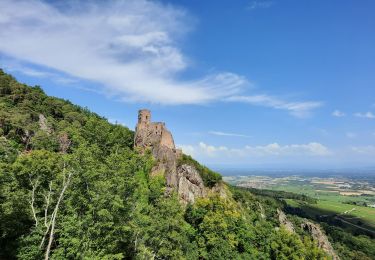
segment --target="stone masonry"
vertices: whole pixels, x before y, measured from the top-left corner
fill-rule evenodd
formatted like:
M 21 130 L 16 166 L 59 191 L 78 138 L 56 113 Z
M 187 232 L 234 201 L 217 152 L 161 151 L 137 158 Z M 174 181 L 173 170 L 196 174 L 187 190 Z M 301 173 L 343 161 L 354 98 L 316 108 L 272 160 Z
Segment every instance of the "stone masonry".
M 178 195 L 179 199 L 183 204 L 194 203 L 196 198 L 207 196 L 208 190 L 204 185 L 203 181 L 198 171 L 193 166 L 184 164 L 182 165 L 178 165 L 178 160 L 182 154 L 181 149 L 176 149 L 172 135 L 165 126 L 165 123 L 151 121 L 151 111 L 144 109 L 139 111 L 135 135 L 134 146 L 142 151 L 150 149 L 157 162 L 155 167 L 153 169 L 151 175 L 163 173 L 166 179 L 167 187 L 167 195 L 175 191 Z
M 151 148 L 154 153 L 155 148 L 159 148 L 162 146 L 166 148 L 171 150 L 178 155 L 181 154 L 181 150 L 175 148 L 174 141 L 172 135 L 168 130 L 163 122 L 151 122 L 151 113 L 148 109 L 143 109 L 139 111 L 138 118 L 138 122 L 136 127 L 135 142 L 134 140 L 135 147 L 140 147 L 144 149 Z

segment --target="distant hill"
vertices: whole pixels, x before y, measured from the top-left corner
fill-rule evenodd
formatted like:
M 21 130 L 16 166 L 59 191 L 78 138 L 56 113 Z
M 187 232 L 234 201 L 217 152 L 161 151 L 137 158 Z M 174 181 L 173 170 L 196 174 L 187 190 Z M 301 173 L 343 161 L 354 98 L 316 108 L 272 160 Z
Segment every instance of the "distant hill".
M 265 194 L 256 195 L 247 190 L 229 186 L 221 181 L 221 176 L 201 165 L 192 158 L 182 154 L 175 166 L 187 170 L 191 183 L 195 183 L 189 174 L 193 172 L 203 181 L 199 185 L 212 189 L 221 183 L 222 188 L 181 203 L 181 194 L 175 186 L 168 186 L 167 171 L 159 171 L 157 166 L 163 165 L 163 154 L 155 156 L 155 149 L 134 149 L 134 132 L 126 127 L 109 123 L 105 118 L 62 99 L 47 96 L 39 86 L 32 87 L 19 83 L 12 76 L 0 71 L 0 259 L 207 259 L 325 259 L 336 258 L 336 254 L 343 259 L 373 259 L 373 240 L 365 236 L 355 237 L 338 228 L 328 226 L 322 229 L 316 224 L 293 215 L 285 215 L 282 210 L 285 205 L 282 197 Z M 328 238 L 323 233 L 329 229 Z

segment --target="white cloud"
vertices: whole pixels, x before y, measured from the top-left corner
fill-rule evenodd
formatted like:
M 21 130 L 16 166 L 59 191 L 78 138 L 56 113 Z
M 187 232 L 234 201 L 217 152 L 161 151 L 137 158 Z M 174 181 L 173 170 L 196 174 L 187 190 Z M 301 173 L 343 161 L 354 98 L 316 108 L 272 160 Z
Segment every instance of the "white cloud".
M 355 113 L 354 116 L 362 118 L 373 119 L 375 119 L 375 115 L 371 112 L 368 112 L 364 113 Z
M 218 146 L 218 147 L 210 145 L 208 145 L 202 142 L 200 142 L 199 145 L 199 149 L 205 153 L 209 156 L 214 156 L 218 153 L 223 152 L 227 152 L 229 151 L 227 147 L 223 146 Z
M 234 133 L 230 133 L 218 131 L 210 131 L 207 133 L 214 135 L 221 136 L 236 137 L 241 137 L 248 138 L 251 136 L 247 135 Z
M 220 99 L 237 93 L 247 82 L 244 77 L 228 72 L 211 74 L 195 80 L 185 81 L 179 79 L 179 73 L 186 69 L 189 63 L 179 47 L 179 42 L 194 21 L 184 10 L 167 5 L 143 0 L 83 2 L 69 1 L 60 4 L 60 8 L 46 2 L 35 0 L 25 1 L 2 0 L 0 4 L 0 28 L 7 28 L 0 31 L 0 49 L 2 53 L 15 59 L 39 65 L 65 73 L 72 76 L 100 83 L 106 88 L 106 92 L 110 95 L 118 95 L 122 100 L 131 101 L 142 101 L 167 104 L 191 104 L 202 103 Z M 24 70 L 25 74 L 32 72 Z
M 369 145 L 368 146 L 364 146 L 352 147 L 352 151 L 353 151 L 360 154 L 367 155 L 374 155 L 375 157 L 375 146 Z
M 201 141 L 198 145 L 179 145 L 183 152 L 194 156 L 201 157 L 240 157 L 244 158 L 249 157 L 281 157 L 290 156 L 294 157 L 303 156 L 325 156 L 333 154 L 327 147 L 319 143 L 315 142 L 311 142 L 307 144 L 302 144 L 280 145 L 277 143 L 272 143 L 267 145 L 261 146 L 246 146 L 238 149 L 236 148 L 230 148 L 226 146 L 217 146 L 209 145 Z
M 41 71 L 37 70 L 27 67 L 17 67 L 19 68 L 7 66 L 6 69 L 11 72 L 20 72 L 26 75 L 34 77 L 42 78 L 51 77 L 55 75 L 53 74 L 45 71 Z
M 195 149 L 194 146 L 190 145 L 177 145 L 178 148 L 182 149 L 183 152 L 188 155 L 194 156 Z
M 350 139 L 355 138 L 357 137 L 357 134 L 352 132 L 347 132 L 346 135 L 347 138 L 352 138 Z
M 47 78 L 54 81 L 58 83 L 65 84 L 63 85 L 76 83 L 79 81 L 78 80 L 71 78 L 73 77 L 64 76 L 58 73 L 50 72 L 49 71 L 32 68 L 28 66 L 25 66 L 16 61 L 10 59 L 6 59 L 2 58 L 4 59 L 0 59 L 0 64 L 6 64 L 4 65 L 3 65 L 5 70 L 11 73 L 14 72 L 19 72 L 25 75 L 38 78 Z
M 227 98 L 227 101 L 242 102 L 248 103 L 254 105 L 264 106 L 267 107 L 271 107 L 275 109 L 287 110 L 293 115 L 297 117 L 305 117 L 309 115 L 312 110 L 321 107 L 323 104 L 320 102 L 313 101 L 299 102 L 292 102 L 286 101 L 276 97 L 265 95 L 254 95 L 250 96 L 234 96 Z
M 98 90 L 97 84 L 92 84 L 93 91 L 116 97 L 124 102 L 145 102 L 165 104 L 199 104 L 215 101 L 230 100 L 286 110 L 296 116 L 303 117 L 313 109 L 323 105 L 319 102 L 287 102 L 275 97 L 263 95 L 241 97 L 237 95 L 249 84 L 245 77 L 229 72 L 217 72 L 194 79 L 184 80 L 181 75 L 191 64 L 180 47 L 184 37 L 196 22 L 185 10 L 169 5 L 165 5 L 155 1 L 139 0 L 87 1 L 78 2 L 74 1 L 49 2 L 40 0 L 2 0 L 0 4 L 0 28 L 7 28 L 0 31 L 0 53 L 19 63 L 32 64 L 31 68 L 23 65 L 21 72 L 36 77 L 53 77 L 62 84 L 69 83 L 75 79 L 82 79 L 97 83 L 104 88 Z M 267 7 L 272 3 L 268 1 L 254 1 L 254 7 Z M 34 64 L 41 68 L 46 68 L 46 73 L 40 70 L 36 71 Z M 51 71 L 62 73 L 60 77 L 51 74 Z
M 332 112 L 332 116 L 339 117 L 345 117 L 343 116 L 347 115 L 339 110 L 335 110 Z
M 248 10 L 252 10 L 260 8 L 268 8 L 272 6 L 273 5 L 273 1 L 261 0 L 253 0 L 255 1 L 251 1 L 247 7 Z

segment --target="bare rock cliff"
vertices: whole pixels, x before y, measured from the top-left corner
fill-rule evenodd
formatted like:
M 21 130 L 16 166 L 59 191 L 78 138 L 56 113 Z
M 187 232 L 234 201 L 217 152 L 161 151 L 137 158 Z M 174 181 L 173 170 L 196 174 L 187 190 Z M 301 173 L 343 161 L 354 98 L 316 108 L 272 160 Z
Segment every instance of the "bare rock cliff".
M 320 226 L 319 225 L 305 219 L 303 223 L 301 224 L 301 228 L 309 233 L 314 240 L 317 241 L 319 247 L 329 255 L 335 260 L 339 260 L 340 259 L 335 252 L 332 246 L 324 232 L 322 231 Z M 278 218 L 281 226 L 285 227 L 285 229 L 292 233 L 295 233 L 295 229 L 291 221 L 289 221 L 286 215 L 282 210 L 278 209 L 277 210 Z
M 302 228 L 310 233 L 313 238 L 318 242 L 318 247 L 322 249 L 323 250 L 335 260 L 339 260 L 340 259 L 335 252 L 332 246 L 324 232 L 322 231 L 320 226 L 307 220 L 305 220 L 301 225 Z
M 50 134 L 54 131 L 48 126 L 48 124 L 46 117 L 42 114 L 39 114 L 39 125 L 40 129 L 48 134 Z
M 154 157 L 157 161 L 157 165 L 153 169 L 151 174 L 159 172 L 163 172 L 166 179 L 167 187 L 167 193 L 170 193 L 174 191 L 177 193 L 182 204 L 194 203 L 197 198 L 206 197 L 209 192 L 218 192 L 221 196 L 225 197 L 223 188 L 218 185 L 210 189 L 204 186 L 204 183 L 198 171 L 192 166 L 186 164 L 178 165 L 178 160 L 182 154 L 182 150 L 176 149 L 172 135 L 167 129 L 164 123 L 160 122 L 151 122 L 151 111 L 143 109 L 139 111 L 134 143 L 135 147 L 142 150 L 149 149 L 151 150 Z
M 206 197 L 207 195 L 207 191 L 204 185 L 201 177 L 194 167 L 187 165 L 182 165 L 177 168 L 177 175 L 178 183 L 177 188 L 178 194 L 181 199 L 186 202 L 193 203 L 195 202 L 195 198 Z
M 292 233 L 296 232 L 295 231 L 293 224 L 288 220 L 286 215 L 282 210 L 278 209 L 277 210 L 278 218 L 281 226 L 284 226 L 286 230 Z

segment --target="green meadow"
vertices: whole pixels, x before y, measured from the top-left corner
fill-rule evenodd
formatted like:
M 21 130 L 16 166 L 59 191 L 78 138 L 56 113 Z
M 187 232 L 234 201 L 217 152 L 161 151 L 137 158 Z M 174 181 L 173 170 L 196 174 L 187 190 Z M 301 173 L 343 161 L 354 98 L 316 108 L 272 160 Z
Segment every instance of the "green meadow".
M 273 190 L 279 190 L 303 194 L 317 199 L 317 204 L 311 204 L 291 199 L 287 199 L 286 202 L 293 207 L 301 207 L 308 215 L 315 216 L 334 215 L 354 225 L 375 230 L 375 208 L 356 205 L 353 203 L 361 203 L 374 204 L 375 196 L 345 196 L 336 191 L 332 191 L 328 189 L 323 185 L 311 184 L 307 182 L 301 182 L 295 181 L 285 184 L 283 183 L 277 186 L 272 187 Z

